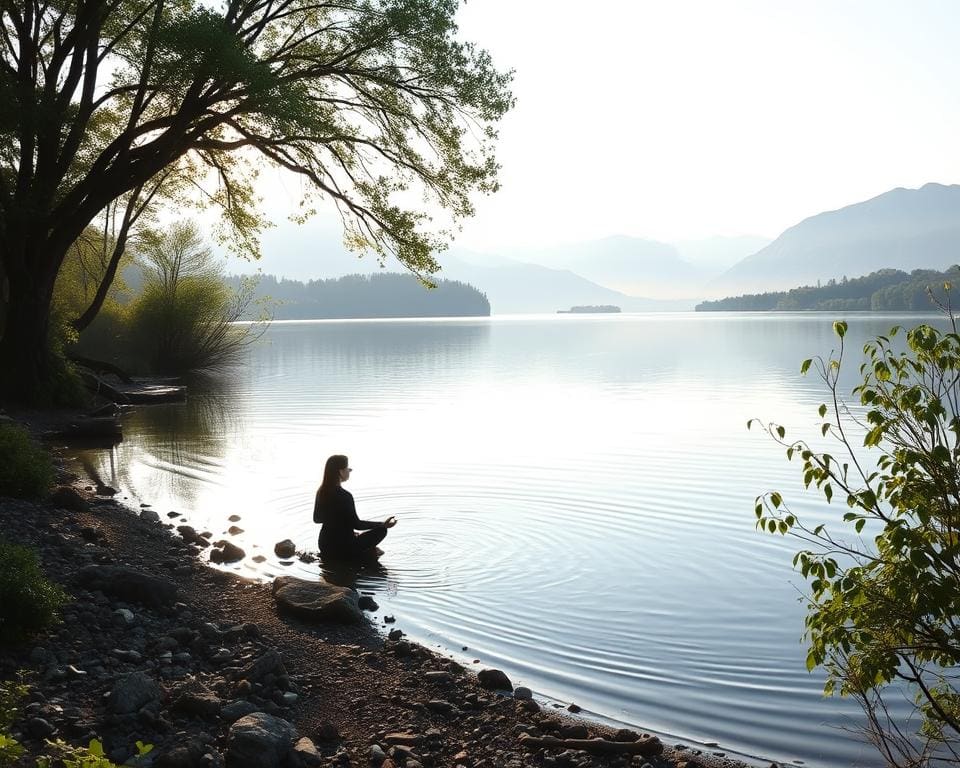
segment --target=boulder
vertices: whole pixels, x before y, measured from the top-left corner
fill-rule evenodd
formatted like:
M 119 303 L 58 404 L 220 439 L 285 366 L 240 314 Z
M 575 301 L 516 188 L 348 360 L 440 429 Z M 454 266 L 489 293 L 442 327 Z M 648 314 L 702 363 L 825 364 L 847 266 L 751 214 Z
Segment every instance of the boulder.
M 494 669 L 483 669 L 478 674 L 478 680 L 481 687 L 491 690 L 504 690 L 513 691 L 513 685 L 505 673 L 500 670 Z
M 226 768 L 280 768 L 287 763 L 298 736 L 295 727 L 286 720 L 261 712 L 256 712 L 240 719 L 231 726 L 227 739 L 225 758 Z
M 158 513 L 152 509 L 148 508 L 141 509 L 140 516 L 142 520 L 153 523 L 160 523 L 160 517 Z
M 284 540 L 276 543 L 274 548 L 274 552 L 277 557 L 286 559 L 294 557 L 296 553 L 296 547 L 293 541 L 289 539 Z
M 143 672 L 134 672 L 123 676 L 116 680 L 110 694 L 109 705 L 112 712 L 119 715 L 136 713 L 143 707 L 154 702 L 159 702 L 161 693 L 158 683 Z
M 354 590 L 330 584 L 325 581 L 308 581 L 292 577 L 282 576 L 276 578 L 273 583 L 273 595 L 279 609 L 288 611 L 302 619 L 321 622 L 358 623 L 363 622 L 363 615 L 358 603 L 358 595 Z
M 127 602 L 136 602 L 153 607 L 163 607 L 172 605 L 177 600 L 177 587 L 175 583 L 163 578 L 151 576 L 128 567 L 107 565 L 90 565 L 79 570 L 76 576 L 77 583 L 90 591 L 101 591 L 106 594 Z

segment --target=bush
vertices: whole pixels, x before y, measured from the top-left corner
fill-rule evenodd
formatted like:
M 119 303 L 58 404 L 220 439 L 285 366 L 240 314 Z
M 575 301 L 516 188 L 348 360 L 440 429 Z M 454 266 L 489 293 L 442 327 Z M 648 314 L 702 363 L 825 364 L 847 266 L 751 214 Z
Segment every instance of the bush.
M 866 713 L 865 734 L 882 753 L 889 766 L 960 765 L 960 515 L 960 335 L 953 315 L 949 333 L 924 324 L 905 333 L 905 350 L 892 340 L 903 332 L 899 327 L 865 345 L 861 384 L 852 391 L 865 415 L 847 407 L 837 387 L 844 354 L 845 321 L 834 324 L 840 346 L 836 357 L 803 361 L 802 373 L 813 367 L 827 385 L 827 401 L 819 407 L 822 437 L 832 437 L 839 451 L 836 456 L 815 450 L 804 440 L 787 440 L 785 427 L 772 423 L 766 430 L 786 449 L 787 458 L 801 463 L 805 485 L 817 487 L 829 503 L 835 497 L 847 510 L 837 517 L 850 528 L 838 533 L 836 524 L 808 527 L 792 512 L 782 495 L 774 490 L 758 497 L 755 508 L 758 528 L 772 533 L 795 535 L 809 547 L 797 553 L 793 563 L 810 582 L 806 634 L 810 644 L 807 668 L 823 667 L 827 673 L 825 692 L 853 696 Z M 887 702 L 914 698 L 916 719 L 895 717 Z M 862 450 L 853 443 L 857 433 L 864 433 Z
M 30 438 L 26 430 L 11 424 L 0 423 L 0 495 L 28 498 L 38 498 L 45 494 L 53 481 L 54 473 L 49 455 L 36 443 Z
M 55 621 L 62 606 L 68 598 L 63 589 L 45 577 L 41 571 L 35 550 L 0 540 L 0 643 L 12 643 L 21 641 L 33 634 L 44 629 Z

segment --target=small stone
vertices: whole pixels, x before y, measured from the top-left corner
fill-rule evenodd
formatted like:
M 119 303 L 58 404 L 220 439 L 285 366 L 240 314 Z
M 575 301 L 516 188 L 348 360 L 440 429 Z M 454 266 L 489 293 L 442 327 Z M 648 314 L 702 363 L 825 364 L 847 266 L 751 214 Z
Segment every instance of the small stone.
M 449 672 L 443 671 L 428 671 L 424 673 L 424 679 L 428 682 L 436 684 L 445 684 L 451 682 L 452 678 Z
M 228 517 L 228 521 L 231 522 L 237 522 L 241 520 L 241 516 L 236 514 L 233 514 Z
M 361 595 L 358 599 L 358 605 L 361 610 L 376 611 L 380 608 L 372 597 L 368 595 Z
M 155 511 L 149 508 L 141 509 L 140 516 L 141 519 L 151 523 L 160 523 L 160 518 L 159 514 Z
M 401 639 L 405 634 L 399 629 L 392 629 L 388 634 L 388 639 L 392 641 L 396 641 Z
M 396 621 L 395 617 L 391 615 L 392 616 L 385 616 L 384 619 L 383 618 L 384 623 L 393 623 Z
M 382 765 L 387 758 L 387 757 L 382 748 L 377 743 L 371 746 L 369 754 L 370 764 L 376 768 Z
M 281 703 L 283 706 L 290 707 L 297 703 L 299 697 L 296 693 L 292 692 L 286 692 L 282 694 Z
M 227 533 L 230 535 L 238 535 L 244 533 L 244 529 L 234 525 L 233 525 L 228 528 Z
M 131 625 L 134 623 L 135 619 L 133 612 L 128 609 L 122 608 L 118 608 L 113 611 L 114 616 L 118 617 L 121 622 L 126 625 Z
M 511 682 L 505 673 L 500 670 L 494 669 L 483 669 L 478 674 L 478 680 L 481 687 L 491 690 L 507 690 L 512 691 L 513 687 Z
M 523 686 L 518 686 L 514 691 L 514 698 L 521 700 L 531 700 L 533 696 L 531 689 L 527 687 Z
M 307 737 L 301 737 L 294 747 L 294 752 L 304 766 L 311 768 L 318 766 L 323 762 L 320 754 L 312 740 Z
M 274 548 L 274 552 L 277 557 L 285 559 L 292 558 L 296 552 L 296 547 L 294 542 L 288 538 L 275 544 Z
M 574 714 L 582 711 L 582 708 L 578 705 L 574 703 L 568 704 L 567 710 Z

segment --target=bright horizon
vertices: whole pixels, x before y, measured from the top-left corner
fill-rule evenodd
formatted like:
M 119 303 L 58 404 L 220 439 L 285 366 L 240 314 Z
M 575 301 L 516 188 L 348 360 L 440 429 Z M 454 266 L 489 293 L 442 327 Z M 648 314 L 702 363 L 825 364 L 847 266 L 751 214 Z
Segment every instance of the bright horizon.
M 502 188 L 496 195 L 476 199 L 477 212 L 454 241 L 453 248 L 494 253 L 623 235 L 672 242 L 742 234 L 775 239 L 782 231 L 812 215 L 860 202 L 896 188 L 960 182 L 960 162 L 955 137 L 960 134 L 960 54 L 951 37 L 960 19 L 960 6 L 935 0 L 910 3 L 816 0 L 798 5 L 749 0 L 720 4 L 706 0 L 680 0 L 669 5 L 598 0 L 585 18 L 581 7 L 565 2 L 486 0 L 464 4 L 460 10 L 461 38 L 489 50 L 498 68 L 515 70 L 516 106 L 501 124 L 498 148 Z M 268 170 L 260 187 L 275 228 L 267 233 L 261 269 L 271 272 L 271 253 L 288 247 L 287 264 L 339 246 L 339 218 L 328 208 L 300 228 L 285 219 L 298 202 L 300 182 Z

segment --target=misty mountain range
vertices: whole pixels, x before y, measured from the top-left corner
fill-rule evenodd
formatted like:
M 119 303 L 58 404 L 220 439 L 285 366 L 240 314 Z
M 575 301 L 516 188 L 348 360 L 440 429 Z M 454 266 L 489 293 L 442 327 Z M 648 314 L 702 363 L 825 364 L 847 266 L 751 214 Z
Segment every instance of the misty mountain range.
M 865 275 L 880 269 L 944 269 L 960 261 L 960 185 L 928 184 L 919 189 L 897 188 L 869 200 L 804 219 L 772 241 L 758 237 L 729 237 L 672 243 L 622 236 L 536 249 L 518 249 L 487 255 L 455 248 L 438 256 L 443 270 L 436 276 L 468 283 L 486 294 L 494 313 L 550 312 L 580 304 L 613 304 L 625 311 L 662 311 L 691 309 L 699 300 L 790 288 Z M 319 251 L 316 238 L 308 243 L 265 242 L 263 271 L 290 277 L 305 277 L 286 270 L 285 264 L 310 267 L 312 277 L 327 278 L 355 273 L 366 274 L 383 271 L 374 259 L 360 258 L 332 244 Z

